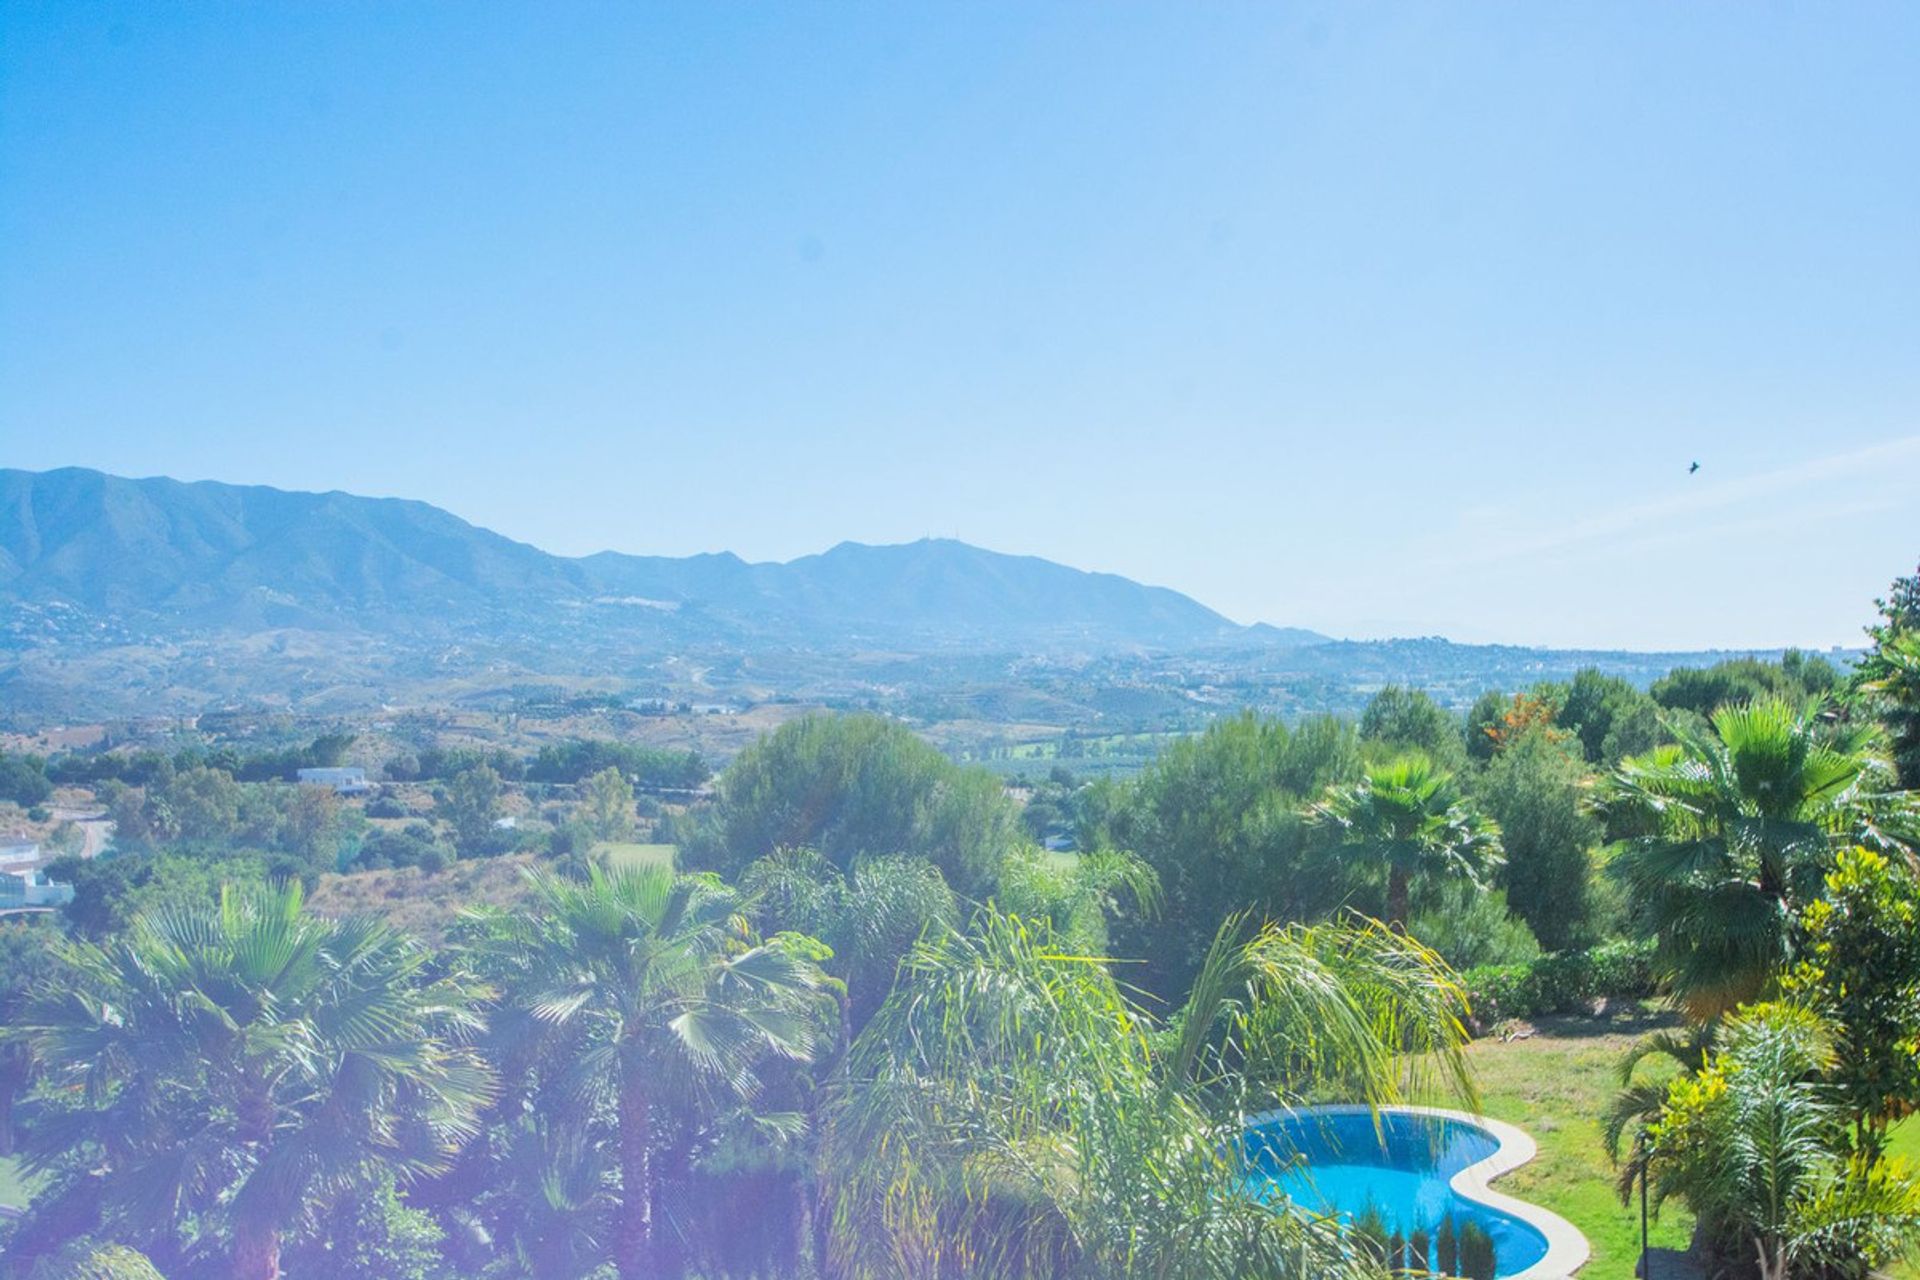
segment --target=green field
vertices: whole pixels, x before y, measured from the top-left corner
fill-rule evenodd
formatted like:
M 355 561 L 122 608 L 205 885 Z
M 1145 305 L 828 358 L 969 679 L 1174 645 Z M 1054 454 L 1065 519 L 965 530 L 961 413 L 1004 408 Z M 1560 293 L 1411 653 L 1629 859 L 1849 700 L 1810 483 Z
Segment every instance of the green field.
M 592 856 L 605 856 L 611 865 L 619 867 L 663 866 L 670 869 L 674 866 L 676 846 L 671 844 L 656 844 L 609 842 L 604 841 L 593 845 Z

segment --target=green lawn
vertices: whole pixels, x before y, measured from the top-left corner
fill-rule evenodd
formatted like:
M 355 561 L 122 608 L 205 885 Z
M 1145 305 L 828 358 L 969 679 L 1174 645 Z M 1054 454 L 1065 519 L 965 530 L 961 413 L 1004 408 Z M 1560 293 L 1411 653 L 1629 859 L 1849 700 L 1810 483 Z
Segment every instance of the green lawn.
M 1615 1172 L 1602 1141 L 1599 1119 L 1618 1084 L 1618 1065 L 1624 1052 L 1643 1034 L 1678 1020 L 1658 1010 L 1634 1008 L 1604 1019 L 1561 1018 L 1540 1020 L 1538 1036 L 1510 1042 L 1483 1039 L 1469 1049 L 1486 1114 L 1525 1128 L 1540 1145 L 1535 1161 L 1498 1180 L 1497 1189 L 1557 1212 L 1583 1232 L 1593 1247 L 1592 1261 L 1580 1272 L 1581 1280 L 1626 1280 L 1634 1274 L 1639 1247 L 1638 1206 L 1621 1207 L 1614 1190 Z M 1652 1225 L 1652 1244 L 1657 1248 L 1685 1250 L 1692 1232 L 1692 1216 L 1678 1203 L 1670 1203 Z M 1920 1116 L 1895 1129 L 1891 1149 L 1920 1166 Z M 1909 1263 L 1888 1273 L 1896 1280 L 1920 1280 L 1920 1265 Z
M 1913 1166 L 1920 1167 L 1920 1116 L 1914 1116 L 1903 1121 L 1893 1129 L 1889 1146 L 1890 1153 L 1903 1157 Z M 1912 1260 L 1891 1269 L 1889 1274 L 1899 1280 L 1920 1280 L 1920 1260 Z
M 22 1208 L 26 1206 L 32 1195 L 32 1184 L 19 1169 L 16 1160 L 0 1156 L 0 1204 Z
M 1592 1245 L 1592 1259 L 1581 1274 L 1583 1280 L 1622 1280 L 1633 1275 L 1640 1245 L 1638 1207 L 1622 1207 L 1614 1190 L 1615 1170 L 1605 1151 L 1599 1120 L 1618 1085 L 1618 1064 L 1626 1050 L 1644 1033 L 1676 1021 L 1668 1014 L 1635 1008 L 1604 1019 L 1541 1019 L 1538 1036 L 1516 1041 L 1481 1040 L 1468 1050 L 1487 1115 L 1523 1127 L 1540 1145 L 1536 1160 L 1497 1181 L 1498 1190 L 1554 1211 L 1576 1226 Z M 1691 1214 L 1671 1203 L 1653 1225 L 1652 1242 L 1656 1248 L 1685 1249 L 1692 1230 Z
M 663 866 L 671 869 L 674 865 L 676 846 L 669 844 L 619 843 L 602 841 L 596 844 L 592 849 L 593 856 L 606 855 L 612 866 L 621 867 Z

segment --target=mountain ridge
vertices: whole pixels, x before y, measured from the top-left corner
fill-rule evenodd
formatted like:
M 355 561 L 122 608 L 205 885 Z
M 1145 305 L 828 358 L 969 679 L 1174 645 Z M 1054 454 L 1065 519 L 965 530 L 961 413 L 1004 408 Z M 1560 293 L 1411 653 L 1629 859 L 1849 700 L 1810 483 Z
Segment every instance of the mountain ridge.
M 1176 590 L 941 538 L 880 546 L 849 541 L 788 561 L 749 562 L 728 551 L 673 558 L 604 551 L 578 558 L 555 555 L 418 500 L 155 477 L 129 478 L 72 466 L 43 472 L 0 468 L 0 603 L 75 609 L 160 629 L 250 630 L 293 625 L 418 635 L 536 618 L 561 606 L 589 628 L 612 605 L 643 602 L 653 609 L 615 611 L 606 626 L 641 645 L 775 640 L 825 648 L 881 643 L 967 648 L 1129 650 L 1316 643 L 1326 638 L 1296 629 L 1241 626 Z

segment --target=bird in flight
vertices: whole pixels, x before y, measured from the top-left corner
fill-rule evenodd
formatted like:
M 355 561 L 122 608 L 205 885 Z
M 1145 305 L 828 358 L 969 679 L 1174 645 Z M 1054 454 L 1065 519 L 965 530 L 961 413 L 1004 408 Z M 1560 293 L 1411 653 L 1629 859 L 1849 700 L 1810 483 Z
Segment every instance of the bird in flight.
M 1689 475 L 1697 472 L 1700 468 L 1698 461 L 1693 461 L 1690 466 L 1688 472 Z

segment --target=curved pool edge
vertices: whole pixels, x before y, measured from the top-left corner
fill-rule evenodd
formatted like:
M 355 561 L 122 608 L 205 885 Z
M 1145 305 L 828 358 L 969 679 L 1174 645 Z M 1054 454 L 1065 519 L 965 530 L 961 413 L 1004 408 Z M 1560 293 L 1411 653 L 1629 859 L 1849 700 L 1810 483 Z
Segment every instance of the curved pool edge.
M 1502 1280 L 1568 1280 L 1591 1259 L 1591 1247 L 1584 1235 L 1567 1220 L 1537 1205 L 1492 1190 L 1490 1182 L 1532 1161 L 1538 1153 L 1537 1143 L 1525 1130 L 1504 1121 L 1453 1109 L 1406 1105 L 1378 1107 L 1379 1112 L 1429 1116 L 1467 1124 L 1489 1133 L 1499 1145 L 1494 1152 L 1455 1174 L 1448 1183 L 1454 1193 L 1519 1219 L 1540 1233 L 1547 1242 L 1547 1252 L 1539 1262 Z M 1362 1104 L 1331 1104 L 1265 1112 L 1248 1120 L 1248 1127 L 1286 1118 L 1307 1115 L 1370 1114 L 1375 1110 Z

